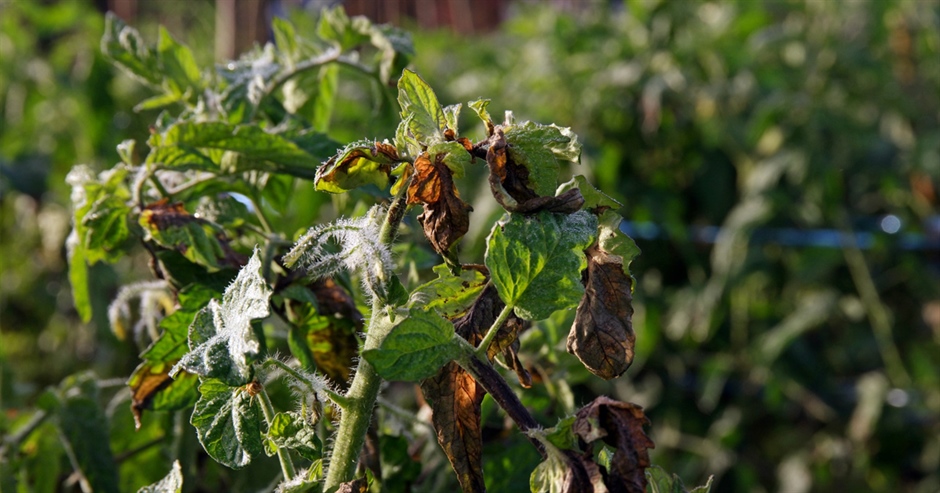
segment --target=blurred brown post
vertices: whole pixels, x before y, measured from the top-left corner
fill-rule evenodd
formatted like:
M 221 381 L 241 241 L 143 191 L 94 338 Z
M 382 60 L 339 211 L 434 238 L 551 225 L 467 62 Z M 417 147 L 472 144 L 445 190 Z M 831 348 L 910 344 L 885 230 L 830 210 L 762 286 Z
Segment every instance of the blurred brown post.
M 106 10 L 113 12 L 116 16 L 125 22 L 131 24 L 135 24 L 138 11 L 138 0 L 107 0 L 107 5 Z
M 216 27 L 215 54 L 216 60 L 223 60 L 234 59 L 250 49 L 255 43 L 263 44 L 267 40 L 268 32 L 266 10 L 266 0 L 216 0 Z

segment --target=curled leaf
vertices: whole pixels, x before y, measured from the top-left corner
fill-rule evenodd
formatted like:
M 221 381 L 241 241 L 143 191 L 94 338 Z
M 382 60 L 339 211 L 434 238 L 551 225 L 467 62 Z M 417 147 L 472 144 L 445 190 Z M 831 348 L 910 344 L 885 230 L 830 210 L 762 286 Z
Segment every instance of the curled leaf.
M 587 450 L 598 440 L 615 449 L 607 470 L 605 482 L 610 491 L 633 493 L 644 493 L 646 489 L 645 469 L 651 466 L 648 450 L 655 446 L 643 429 L 649 422 L 640 406 L 630 403 L 617 401 L 602 395 L 576 413 L 576 418 L 571 430 L 580 440 L 588 445 Z
M 585 251 L 588 263 L 584 281 L 585 293 L 578 307 L 573 325 L 567 340 L 567 350 L 576 355 L 591 372 L 605 379 L 615 378 L 624 373 L 633 361 L 634 355 L 635 334 L 632 327 L 632 279 L 624 270 L 621 258 L 607 254 L 595 245 Z
M 177 251 L 190 261 L 203 266 L 212 271 L 225 267 L 239 265 L 236 255 L 229 247 L 223 230 L 214 224 L 190 214 L 181 203 L 168 203 L 165 199 L 146 206 L 140 215 L 139 222 L 146 234 L 146 238 L 164 248 Z
M 432 160 L 428 153 L 423 153 L 414 162 L 415 173 L 408 190 L 408 204 L 424 203 L 424 212 L 417 217 L 423 227 L 425 235 L 436 252 L 445 255 L 456 242 L 469 230 L 469 213 L 473 208 L 461 199 L 453 180 L 453 171 L 447 162 L 457 160 L 449 153 L 439 153 L 434 155 Z M 460 144 L 453 143 L 459 149 L 458 153 L 469 158 L 469 155 Z
M 317 169 L 315 184 L 317 190 L 335 193 L 342 193 L 358 187 L 373 184 L 382 189 L 387 188 L 393 165 L 399 161 L 399 155 L 395 146 L 384 142 L 360 141 L 348 145 L 337 154 Z
M 579 210 L 585 202 L 578 188 L 572 188 L 561 191 L 557 196 L 553 195 L 558 171 L 553 155 L 549 152 L 545 163 L 551 170 L 545 171 L 539 161 L 535 161 L 522 164 L 516 161 L 510 150 L 515 144 L 509 143 L 502 127 L 498 126 L 489 138 L 486 160 L 490 170 L 489 183 L 496 200 L 508 211 L 530 214 L 542 211 L 569 214 Z M 532 170 L 541 170 L 538 176 L 533 175 Z M 545 192 L 550 186 L 552 191 Z

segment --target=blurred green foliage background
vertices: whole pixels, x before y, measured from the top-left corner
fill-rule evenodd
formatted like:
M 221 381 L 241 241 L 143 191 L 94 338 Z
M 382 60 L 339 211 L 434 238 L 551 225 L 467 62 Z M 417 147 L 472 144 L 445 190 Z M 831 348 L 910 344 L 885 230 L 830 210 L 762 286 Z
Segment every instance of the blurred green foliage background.
M 717 491 L 940 491 L 940 80 L 940 3 L 934 0 L 669 2 L 650 0 L 599 5 L 563 12 L 542 4 L 514 3 L 510 19 L 491 33 L 471 37 L 413 29 L 416 68 L 446 105 L 488 96 L 492 114 L 511 108 L 519 118 L 573 127 L 586 147 L 577 170 L 620 200 L 643 254 L 634 262 L 637 358 L 628 374 L 612 382 L 596 382 L 573 360 L 530 352 L 524 360 L 545 378 L 527 403 L 536 407 L 556 398 L 561 380 L 577 406 L 602 393 L 643 405 L 652 422 L 653 462 L 697 485 L 715 474 Z M 0 2 L 0 326 L 0 421 L 14 422 L 44 388 L 77 371 L 91 369 L 104 378 L 126 378 L 138 361 L 135 347 L 114 337 L 105 318 L 105 308 L 122 283 L 147 277 L 143 257 L 93 267 L 95 319 L 81 325 L 71 303 L 63 245 L 70 227 L 65 173 L 78 162 L 103 170 L 118 160 L 114 147 L 127 137 L 143 141 L 157 113 L 131 111 L 147 91 L 108 65 L 97 51 L 104 18 L 89 1 Z M 149 41 L 159 21 L 194 49 L 200 62 L 211 60 L 213 3 L 152 3 L 137 22 Z M 389 108 L 372 111 L 369 92 L 354 84 L 343 88 L 332 125 L 336 141 L 389 136 Z M 571 314 L 561 314 L 529 336 L 529 347 L 562 342 Z M 514 477 L 510 446 L 501 446 L 487 464 L 488 475 L 503 478 L 506 492 Z M 480 216 L 495 213 L 472 174 L 462 184 Z M 470 231 L 463 248 L 480 252 L 486 231 Z

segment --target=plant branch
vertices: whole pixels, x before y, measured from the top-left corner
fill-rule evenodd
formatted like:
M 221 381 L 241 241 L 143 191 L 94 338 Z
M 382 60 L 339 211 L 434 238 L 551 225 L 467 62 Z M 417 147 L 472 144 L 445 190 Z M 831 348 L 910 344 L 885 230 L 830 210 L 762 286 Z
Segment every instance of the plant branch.
M 294 478 L 296 474 L 296 470 L 287 450 L 278 446 L 277 451 L 278 457 L 285 480 L 288 481 Z M 269 397 L 263 388 L 257 395 L 268 427 L 269 429 L 274 419 L 274 409 Z
M 284 362 L 274 358 L 270 358 L 261 365 L 264 367 L 275 366 L 285 372 L 308 388 L 308 390 L 326 395 L 332 402 L 342 409 L 349 405 L 349 400 L 344 396 L 337 393 L 325 386 L 317 386 L 305 376 Z
M 344 409 L 335 437 L 335 443 L 325 481 L 323 491 L 330 492 L 336 489 L 343 483 L 352 480 L 372 417 L 382 380 L 370 363 L 361 357 L 354 378 L 345 396 L 348 402 Z M 392 200 L 380 233 L 380 241 L 385 244 L 389 244 L 395 239 L 400 224 L 405 214 L 408 183 L 404 183 Z M 370 322 L 362 350 L 378 349 L 392 328 L 391 324 L 384 322 L 385 307 L 380 297 L 375 296 L 372 302 Z
M 455 361 L 474 378 L 492 397 L 523 432 L 540 428 L 541 426 L 524 406 L 508 384 L 487 360 L 478 358 L 476 349 L 461 337 L 455 336 L 462 350 L 463 355 Z M 533 436 L 526 434 L 529 440 L 545 459 L 546 455 L 544 446 Z

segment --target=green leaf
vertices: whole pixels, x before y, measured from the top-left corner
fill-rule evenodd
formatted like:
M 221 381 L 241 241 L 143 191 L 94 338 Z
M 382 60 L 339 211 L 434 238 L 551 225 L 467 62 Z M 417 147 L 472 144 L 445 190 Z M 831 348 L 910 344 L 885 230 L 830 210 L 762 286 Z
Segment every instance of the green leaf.
M 426 146 L 443 140 L 443 129 L 447 126 L 443 110 L 435 94 L 428 84 L 415 73 L 409 70 L 404 70 L 398 84 L 398 98 L 401 108 L 401 115 L 403 119 L 414 114 L 408 129 L 415 139 L 420 143 Z
M 598 243 L 602 250 L 609 254 L 621 257 L 624 271 L 628 275 L 630 275 L 629 266 L 632 260 L 640 254 L 641 252 L 634 240 L 620 229 L 623 217 L 612 210 L 608 210 L 601 215 L 598 219 L 599 223 L 599 228 Z
M 164 108 L 165 107 L 184 100 L 183 95 L 176 93 L 165 93 L 163 94 L 159 94 L 146 99 L 145 99 L 133 107 L 134 112 L 140 112 L 148 110 Z
M 290 61 L 296 61 L 300 55 L 300 49 L 295 28 L 290 22 L 283 18 L 275 16 L 271 21 L 271 29 L 274 36 L 275 44 L 280 52 Z
M 251 363 L 260 351 L 259 342 L 250 321 L 268 316 L 271 290 L 261 274 L 261 262 L 257 248 L 248 263 L 242 268 L 233 282 L 225 291 L 221 303 L 216 299 L 211 300 L 208 306 L 199 311 L 189 329 L 189 342 L 190 350 L 173 369 L 170 374 L 173 378 L 182 370 L 207 378 L 217 378 L 230 385 L 245 385 L 251 377 Z
M 680 478 L 675 474 L 670 475 L 660 467 L 656 466 L 651 466 L 645 470 L 646 477 L 648 482 L 648 489 L 649 493 L 710 493 L 714 477 L 710 476 L 706 484 L 689 490 L 684 485 Z
M 141 424 L 141 417 L 143 410 L 168 411 L 187 408 L 196 402 L 198 381 L 195 375 L 183 372 L 177 374 L 175 380 L 169 376 L 170 370 L 188 350 L 187 339 L 188 329 L 196 314 L 218 292 L 199 285 L 192 285 L 183 289 L 178 296 L 181 307 L 160 322 L 161 334 L 140 356 L 144 361 L 134 370 L 127 383 L 133 393 L 131 408 L 139 428 Z
M 556 454 L 549 454 L 547 458 L 536 467 L 531 474 L 529 486 L 532 493 L 566 493 L 565 485 L 568 472 L 568 467 L 564 460 Z
M 584 200 L 584 209 L 595 209 L 602 207 L 618 210 L 623 205 L 596 188 L 582 175 L 574 175 L 572 179 L 559 186 L 554 195 L 559 195 L 571 189 L 579 189 Z
M 117 65 L 136 78 L 153 86 L 159 86 L 162 79 L 162 75 L 155 51 L 147 47 L 137 30 L 127 25 L 112 13 L 108 12 L 106 16 L 105 30 L 101 42 L 101 51 Z
M 399 162 L 398 150 L 390 144 L 374 141 L 364 140 L 351 143 L 341 150 L 332 158 L 321 166 L 317 171 L 315 185 L 317 190 L 335 193 L 342 193 L 358 187 L 372 184 L 382 189 L 387 188 L 393 163 Z
M 183 477 L 180 464 L 177 459 L 173 464 L 171 471 L 162 479 L 156 483 L 144 487 L 139 489 L 137 493 L 182 493 Z
M 396 130 L 396 139 L 395 137 L 396 148 L 400 156 L 409 156 L 413 158 L 422 153 L 421 145 L 410 132 L 410 127 L 415 117 L 414 113 L 410 113 L 402 119 Z
M 238 469 L 249 464 L 253 457 L 262 453 L 263 449 L 260 424 L 262 420 L 259 404 L 245 388 L 231 386 L 219 380 L 210 378 L 204 380 L 199 387 L 200 399 L 196 404 L 191 419 L 192 425 L 196 428 L 199 441 L 214 460 L 230 468 Z
M 406 381 L 417 381 L 431 376 L 445 364 L 458 356 L 460 350 L 454 340 L 454 329 L 453 324 L 436 314 L 423 311 L 419 309 L 411 309 L 408 316 L 392 329 L 379 348 L 362 351 L 362 356 L 374 367 L 377 373 L 387 380 Z
M 561 419 L 555 427 L 544 430 L 544 438 L 557 448 L 564 450 L 579 450 L 578 446 L 577 437 L 571 429 L 576 420 L 575 416 L 570 416 Z
M 124 181 L 128 173 L 127 167 L 120 165 L 95 177 L 86 166 L 76 166 L 69 174 L 66 180 L 72 187 L 72 202 L 75 209 L 73 223 L 77 238 L 82 244 L 84 257 L 88 264 L 104 261 L 113 262 L 122 257 L 130 235 L 127 219 L 132 210 L 128 203 L 131 197 L 130 192 Z
M 73 298 L 73 302 L 82 322 L 87 323 L 91 320 L 92 310 L 88 280 L 88 267 L 84 249 L 80 243 L 76 232 L 74 229 L 67 241 L 67 251 L 69 266 L 69 280 Z
M 277 133 L 270 133 L 255 125 L 236 125 L 220 122 L 197 122 L 187 121 L 174 124 L 161 133 L 152 135 L 148 141 L 151 151 L 146 160 L 148 164 L 174 169 L 193 169 L 216 172 L 239 172 L 253 169 L 286 173 L 311 179 L 320 160 L 291 140 Z M 223 156 L 226 150 L 237 154 L 230 154 L 228 166 L 223 167 Z
M 568 128 L 551 125 L 543 125 L 528 121 L 504 129 L 506 139 L 509 144 L 509 155 L 514 162 L 527 168 L 529 172 L 529 186 L 540 196 L 554 196 L 557 184 L 560 163 L 564 161 L 578 162 L 581 148 L 576 135 Z
M 413 491 L 413 484 L 422 472 L 421 462 L 417 461 L 409 452 L 409 442 L 405 437 L 386 434 L 379 436 L 379 457 L 381 462 L 382 480 L 382 491 L 390 493 L 407 493 Z
M 159 31 L 157 46 L 157 53 L 164 78 L 164 83 L 171 92 L 182 95 L 188 92 L 197 94 L 201 88 L 201 75 L 192 52 L 189 48 L 177 42 L 162 25 Z
M 222 268 L 227 256 L 220 238 L 224 238 L 224 230 L 210 222 L 192 215 L 185 210 L 182 203 L 171 204 L 159 202 L 145 207 L 138 220 L 145 233 L 145 240 L 154 242 L 167 249 L 178 251 L 187 259 L 212 271 Z
M 574 308 L 585 292 L 581 282 L 581 271 L 587 266 L 583 250 L 594 242 L 597 229 L 597 219 L 583 210 L 569 215 L 560 215 L 544 212 L 531 216 L 511 214 L 495 225 L 488 239 L 485 261 L 501 299 L 508 305 L 514 306 L 517 315 L 528 320 L 540 320 L 548 317 L 556 310 Z
M 459 104 L 449 105 L 443 108 L 444 117 L 446 128 L 450 129 L 456 134 L 458 134 L 459 115 L 463 104 L 457 103 Z
M 322 443 L 316 434 L 316 428 L 299 413 L 291 412 L 286 413 L 277 413 L 270 423 L 265 444 L 267 455 L 274 455 L 279 448 L 283 448 L 295 450 L 304 458 L 313 461 L 321 458 L 322 450 Z
M 467 103 L 469 107 L 474 110 L 481 120 L 486 124 L 488 128 L 491 128 L 493 124 L 492 116 L 488 113 L 487 107 L 492 100 L 486 99 L 480 99 Z
M 472 163 L 473 157 L 460 142 L 441 142 L 429 146 L 428 153 L 432 161 L 441 156 L 441 161 L 445 163 L 451 171 L 454 178 L 462 178 L 465 173 L 465 167 Z
M 433 310 L 445 318 L 453 319 L 468 310 L 487 283 L 487 279 L 480 271 L 467 269 L 462 270 L 459 276 L 454 276 L 445 264 L 434 266 L 433 270 L 439 277 L 416 288 L 411 294 L 408 304 L 408 308 L 420 308 L 426 310 Z
M 109 423 L 103 409 L 98 403 L 98 390 L 97 377 L 89 372 L 67 377 L 57 389 L 46 394 L 40 401 L 40 407 L 54 414 L 55 421 L 68 454 L 81 473 L 81 481 L 89 490 L 105 492 L 115 492 L 119 491 L 117 464 L 114 458 L 107 438 L 109 434 Z

